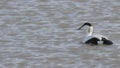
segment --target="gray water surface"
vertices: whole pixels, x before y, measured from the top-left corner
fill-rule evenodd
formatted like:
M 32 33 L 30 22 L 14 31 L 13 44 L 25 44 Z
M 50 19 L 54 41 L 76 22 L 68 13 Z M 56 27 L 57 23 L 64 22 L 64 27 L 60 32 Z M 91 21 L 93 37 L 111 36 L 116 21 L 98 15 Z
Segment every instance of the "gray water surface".
M 0 3 L 0 68 L 120 68 L 120 15 L 120 0 L 1 0 Z M 101 45 L 97 46 L 90 46 L 79 42 L 84 35 L 84 30 L 79 31 L 76 29 L 86 22 L 90 22 L 94 25 L 95 29 L 94 33 L 102 34 L 108 37 L 112 40 L 113 40 L 114 44 L 110 46 Z

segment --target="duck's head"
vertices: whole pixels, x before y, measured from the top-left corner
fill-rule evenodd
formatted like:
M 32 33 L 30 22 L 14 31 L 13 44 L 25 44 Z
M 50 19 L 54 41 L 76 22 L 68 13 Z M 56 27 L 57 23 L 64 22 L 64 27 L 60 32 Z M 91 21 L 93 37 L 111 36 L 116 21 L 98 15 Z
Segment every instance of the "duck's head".
M 86 25 L 88 26 L 92 26 L 92 24 L 87 22 L 88 23 L 84 23 L 80 28 L 77 29 L 79 30 Z

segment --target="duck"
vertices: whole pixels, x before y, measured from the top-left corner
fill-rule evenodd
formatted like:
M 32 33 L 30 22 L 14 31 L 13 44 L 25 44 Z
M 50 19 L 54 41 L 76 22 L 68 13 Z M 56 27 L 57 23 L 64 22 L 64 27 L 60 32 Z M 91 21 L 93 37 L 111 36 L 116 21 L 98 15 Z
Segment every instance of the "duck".
M 96 45 L 100 44 L 100 42 L 105 45 L 112 45 L 114 43 L 109 39 L 107 39 L 109 38 L 105 36 L 100 34 L 93 34 L 93 25 L 92 24 L 87 22 L 88 23 L 85 23 L 80 27 L 77 29 L 80 30 L 85 26 L 88 26 L 88 29 L 87 34 L 82 40 L 83 43 L 87 44 L 91 44 Z

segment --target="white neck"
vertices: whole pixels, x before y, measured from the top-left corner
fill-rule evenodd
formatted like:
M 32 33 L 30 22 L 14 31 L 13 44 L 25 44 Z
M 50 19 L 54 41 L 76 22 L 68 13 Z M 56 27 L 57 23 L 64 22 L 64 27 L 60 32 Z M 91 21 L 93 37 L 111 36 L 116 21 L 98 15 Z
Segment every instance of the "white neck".
M 93 32 L 93 26 L 90 26 L 88 30 L 88 34 L 86 35 L 91 36 Z

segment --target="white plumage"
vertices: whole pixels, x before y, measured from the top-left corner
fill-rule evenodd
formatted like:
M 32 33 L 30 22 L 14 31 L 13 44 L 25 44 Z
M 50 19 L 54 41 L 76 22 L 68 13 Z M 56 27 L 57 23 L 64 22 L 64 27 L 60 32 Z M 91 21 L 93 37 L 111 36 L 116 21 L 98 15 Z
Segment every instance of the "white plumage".
M 89 44 L 93 44 L 97 45 L 98 43 L 98 42 L 102 41 L 100 42 L 103 42 L 103 44 L 110 45 L 114 43 L 105 36 L 97 34 L 93 34 L 93 26 L 89 23 L 84 23 L 79 29 L 79 30 L 86 25 L 89 26 L 87 37 L 86 35 L 82 41 L 84 43 Z

